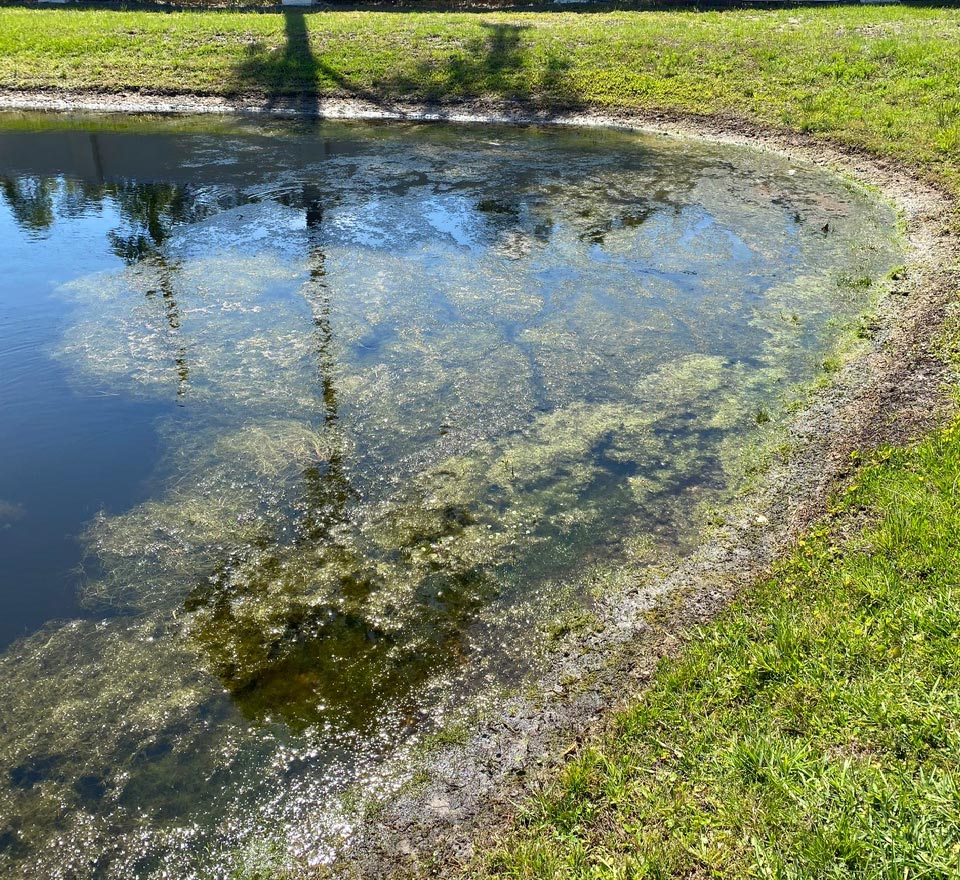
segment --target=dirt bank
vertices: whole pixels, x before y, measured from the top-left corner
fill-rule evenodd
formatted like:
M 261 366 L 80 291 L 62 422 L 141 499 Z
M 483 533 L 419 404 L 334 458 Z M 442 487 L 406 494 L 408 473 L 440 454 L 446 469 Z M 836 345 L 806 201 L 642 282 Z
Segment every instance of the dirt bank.
M 471 103 L 448 108 L 331 101 L 266 106 L 254 97 L 233 102 L 207 97 L 0 92 L 0 109 L 157 113 L 239 113 L 357 118 L 611 126 L 746 145 L 831 168 L 874 187 L 902 213 L 909 242 L 908 265 L 894 278 L 870 325 L 871 339 L 839 370 L 830 386 L 792 419 L 787 431 L 788 451 L 774 463 L 759 486 L 733 504 L 724 523 L 675 569 L 652 578 L 648 573 L 624 571 L 623 588 L 594 609 L 602 624 L 561 638 L 548 672 L 524 695 L 504 700 L 472 723 L 460 741 L 422 752 L 402 773 L 418 784 L 405 786 L 347 834 L 330 869 L 335 876 L 451 876 L 470 859 L 475 848 L 510 820 L 515 804 L 544 783 L 564 756 L 602 727 L 612 708 L 631 702 L 649 679 L 659 658 L 682 645 L 687 631 L 715 615 L 736 593 L 764 575 L 800 532 L 825 514 L 829 493 L 852 472 L 850 453 L 885 442 L 904 443 L 928 430 L 950 413 L 952 373 L 939 355 L 939 337 L 958 287 L 957 203 L 953 197 L 893 163 L 810 138 L 730 119 L 695 119 L 591 113 L 572 115 L 530 113 L 521 108 Z

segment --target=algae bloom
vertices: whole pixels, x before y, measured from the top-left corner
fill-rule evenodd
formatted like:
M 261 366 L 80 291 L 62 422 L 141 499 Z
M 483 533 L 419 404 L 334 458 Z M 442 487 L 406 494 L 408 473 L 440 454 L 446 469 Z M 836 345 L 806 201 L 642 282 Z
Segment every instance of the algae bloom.
M 589 606 L 589 571 L 674 557 L 695 542 L 702 509 L 734 488 L 758 432 L 775 430 L 792 387 L 815 377 L 843 331 L 869 305 L 870 281 L 899 260 L 890 211 L 837 178 L 754 152 L 617 133 L 479 127 L 263 124 L 130 120 L 115 125 L 45 118 L 0 131 L 0 234 L 4 305 L 17 320 L 0 324 L 1 404 L 17 430 L 0 439 L 0 548 L 7 556 L 0 594 L 12 607 L 0 670 L 0 871 L 11 877 L 229 877 L 239 852 L 270 838 L 278 864 L 316 862 L 342 833 L 341 797 L 373 785 L 381 761 L 428 729 L 438 703 L 523 680 L 549 614 Z

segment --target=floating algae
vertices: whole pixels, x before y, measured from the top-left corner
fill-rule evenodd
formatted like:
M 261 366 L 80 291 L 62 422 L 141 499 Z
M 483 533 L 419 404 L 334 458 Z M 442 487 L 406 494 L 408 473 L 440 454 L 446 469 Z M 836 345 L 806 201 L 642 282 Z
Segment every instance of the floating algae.
M 790 386 L 814 375 L 837 330 L 865 307 L 863 284 L 896 261 L 889 214 L 833 178 L 741 150 L 683 146 L 620 134 L 375 126 L 258 129 L 237 122 L 232 136 L 90 131 L 96 162 L 75 166 L 87 142 L 75 131 L 69 156 L 47 133 L 3 135 L 5 223 L 25 265 L 39 234 L 60 242 L 68 270 L 47 280 L 66 317 L 46 343 L 70 393 L 111 395 L 134 402 L 151 427 L 158 449 L 145 495 L 77 522 L 84 573 L 77 621 L 55 622 L 13 644 L 0 661 L 0 867 L 12 877 L 230 876 L 231 853 L 270 829 L 308 861 L 324 848 L 320 816 L 352 780 L 375 777 L 378 760 L 423 728 L 442 690 L 517 679 L 529 664 L 543 608 L 590 601 L 570 588 L 596 564 L 611 572 L 631 554 L 676 554 L 692 543 L 698 505 L 728 489 L 759 413 L 774 419 Z
M 7 502 L 0 499 L 0 528 L 6 527 L 23 518 L 25 511 L 23 505 Z

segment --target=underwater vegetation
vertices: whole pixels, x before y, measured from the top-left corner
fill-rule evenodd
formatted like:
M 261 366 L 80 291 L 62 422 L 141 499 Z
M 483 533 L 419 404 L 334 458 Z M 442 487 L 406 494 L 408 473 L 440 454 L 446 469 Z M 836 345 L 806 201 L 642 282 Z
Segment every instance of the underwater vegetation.
M 418 127 L 336 126 L 261 130 L 239 126 L 232 138 L 151 135 L 143 153 L 156 163 L 140 168 L 125 134 L 97 134 L 102 180 L 52 173 L 41 134 L 20 134 L 0 190 L 11 224 L 26 241 L 71 243 L 64 218 L 100 224 L 106 241 L 103 259 L 55 286 L 65 315 L 51 355 L 76 389 L 124 396 L 149 406 L 158 449 L 146 498 L 81 523 L 83 616 L 49 624 L 12 645 L 0 660 L 0 866 L 12 876 L 152 876 L 173 865 L 226 877 L 227 852 L 267 826 L 285 828 L 324 809 L 405 737 L 422 729 L 439 691 L 488 657 L 519 674 L 533 662 L 537 609 L 594 564 L 611 565 L 641 543 L 652 557 L 691 545 L 698 506 L 732 488 L 758 425 L 777 420 L 791 386 L 814 375 L 840 333 L 868 304 L 860 278 L 877 277 L 898 258 L 890 213 L 836 179 L 746 151 L 675 144 L 629 135 Z

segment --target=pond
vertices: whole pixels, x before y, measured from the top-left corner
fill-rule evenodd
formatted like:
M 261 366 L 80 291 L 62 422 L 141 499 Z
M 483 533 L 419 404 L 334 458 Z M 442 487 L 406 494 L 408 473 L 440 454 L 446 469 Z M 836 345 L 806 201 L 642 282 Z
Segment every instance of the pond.
M 544 635 L 555 621 L 591 604 L 591 567 L 673 559 L 687 550 L 782 420 L 794 387 L 822 375 L 901 249 L 891 210 L 834 175 L 759 152 L 616 131 L 474 126 L 10 115 L 0 120 L 0 755 L 0 874 L 26 878 L 226 877 L 257 840 L 309 863 L 324 860 L 337 833 L 337 799 L 372 786 L 384 758 L 440 723 L 436 708 L 486 688 L 516 687 L 544 655 Z

